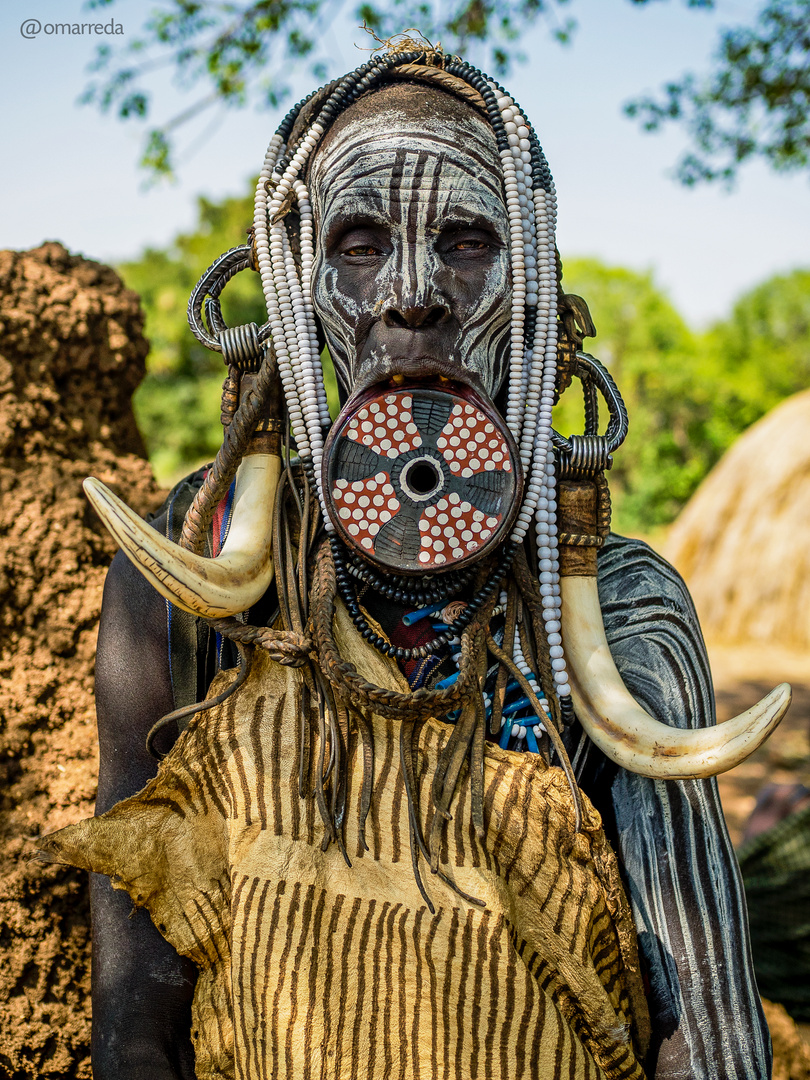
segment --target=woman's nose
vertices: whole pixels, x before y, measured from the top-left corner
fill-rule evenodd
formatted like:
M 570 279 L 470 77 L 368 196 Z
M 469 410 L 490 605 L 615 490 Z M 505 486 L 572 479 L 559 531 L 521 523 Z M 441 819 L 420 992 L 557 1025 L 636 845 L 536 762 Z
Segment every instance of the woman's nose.
M 449 305 L 443 299 L 433 297 L 429 303 L 412 305 L 398 304 L 393 298 L 384 307 L 382 313 L 382 321 L 388 328 L 425 329 L 437 326 L 449 319 L 451 314 Z

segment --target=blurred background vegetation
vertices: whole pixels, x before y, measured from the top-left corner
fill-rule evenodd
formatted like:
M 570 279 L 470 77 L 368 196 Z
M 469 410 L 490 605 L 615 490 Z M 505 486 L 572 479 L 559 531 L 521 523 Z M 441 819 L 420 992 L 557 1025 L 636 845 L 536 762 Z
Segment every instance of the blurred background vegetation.
M 619 531 L 647 533 L 671 521 L 734 438 L 782 399 L 810 385 L 810 269 L 772 277 L 740 298 L 726 318 L 701 333 L 689 327 L 654 281 L 654 277 L 591 259 L 564 259 L 564 288 L 587 299 L 599 334 L 585 345 L 608 366 L 619 386 L 630 412 L 630 435 L 616 457 L 612 478 L 615 505 L 614 524 Z M 167 485 L 215 454 L 220 444 L 219 395 L 225 372 L 220 356 L 203 348 L 188 330 L 185 313 L 189 294 L 201 273 L 223 250 L 242 242 L 253 214 L 251 190 L 242 197 L 215 203 L 201 198 L 196 231 L 178 236 L 166 250 L 147 249 L 139 259 L 118 267 L 127 284 L 141 295 L 147 317 L 146 332 L 151 342 L 147 377 L 135 396 L 136 413 L 158 480 Z M 265 322 L 263 299 L 256 274 L 239 274 L 223 293 L 223 309 L 228 323 Z M 582 430 L 576 390 L 572 387 L 558 407 L 555 425 L 566 434 Z

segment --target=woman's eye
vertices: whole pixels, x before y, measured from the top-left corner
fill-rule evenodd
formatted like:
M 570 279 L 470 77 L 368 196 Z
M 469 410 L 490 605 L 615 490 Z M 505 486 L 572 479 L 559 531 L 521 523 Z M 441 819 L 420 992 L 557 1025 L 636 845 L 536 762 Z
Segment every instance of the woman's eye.
M 484 241 L 476 239 L 460 240 L 451 245 L 449 251 L 479 251 L 488 249 L 489 245 Z
M 379 250 L 375 247 L 371 245 L 355 245 L 343 251 L 343 255 L 354 256 L 371 256 L 379 254 Z

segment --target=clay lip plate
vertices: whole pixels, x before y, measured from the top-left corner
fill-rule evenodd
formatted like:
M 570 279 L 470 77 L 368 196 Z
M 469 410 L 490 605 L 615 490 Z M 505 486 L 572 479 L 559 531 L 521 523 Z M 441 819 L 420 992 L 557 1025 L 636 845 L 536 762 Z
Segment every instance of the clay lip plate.
M 470 388 L 456 384 L 421 384 L 373 387 L 353 396 L 335 421 L 324 449 L 323 480 L 327 510 L 339 536 L 349 548 L 380 569 L 403 575 L 462 568 L 482 558 L 506 538 L 519 508 L 523 484 L 517 448 L 498 411 Z

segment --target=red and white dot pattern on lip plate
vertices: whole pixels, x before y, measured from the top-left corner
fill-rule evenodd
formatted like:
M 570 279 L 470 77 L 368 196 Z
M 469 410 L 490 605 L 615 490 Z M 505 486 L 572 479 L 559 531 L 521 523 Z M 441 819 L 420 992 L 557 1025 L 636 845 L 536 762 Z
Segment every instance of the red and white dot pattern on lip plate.
M 421 544 L 418 558 L 423 567 L 439 566 L 449 561 L 455 561 L 473 554 L 490 538 L 500 522 L 502 515 L 489 515 L 477 509 L 469 502 L 454 492 L 443 497 L 434 505 L 426 508 L 420 520 Z
M 412 398 L 410 394 L 392 394 L 385 395 L 383 401 L 375 400 L 360 410 L 346 428 L 344 434 L 352 440 L 368 447 L 381 456 L 393 459 L 406 452 L 422 445 L 422 439 L 412 415 Z
M 400 509 L 400 503 L 396 496 L 388 472 L 380 471 L 372 477 L 353 482 L 338 478 L 332 490 L 332 498 L 338 515 L 344 528 L 362 548 L 371 552 L 374 548 L 374 539 L 380 530 Z
M 455 405 L 444 427 L 438 437 L 436 444 L 454 474 L 466 478 L 483 471 L 493 471 L 512 472 L 512 464 L 509 449 L 502 435 L 484 413 L 474 406 L 465 402 Z

